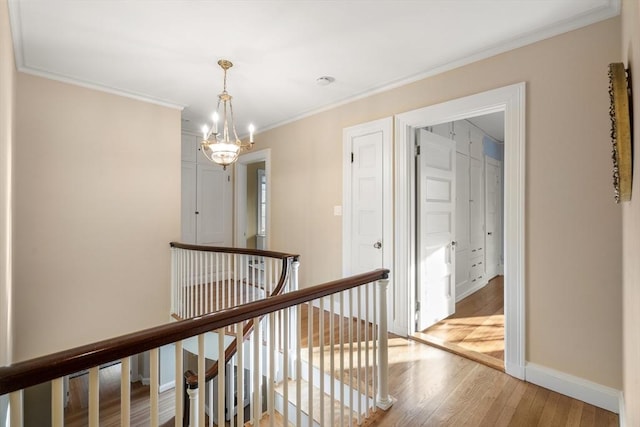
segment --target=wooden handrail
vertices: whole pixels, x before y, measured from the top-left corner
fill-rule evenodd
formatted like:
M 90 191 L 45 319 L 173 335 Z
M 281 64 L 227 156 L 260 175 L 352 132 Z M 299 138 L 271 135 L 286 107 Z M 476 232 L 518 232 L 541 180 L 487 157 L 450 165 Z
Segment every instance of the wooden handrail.
M 5 367 L 0 367 L 0 395 L 19 390 L 109 362 L 150 350 L 207 332 L 219 329 L 300 304 L 379 280 L 388 278 L 389 269 L 379 269 L 373 271 L 311 287 L 282 294 L 203 316 L 159 326 L 63 351 L 10 365 Z
M 290 258 L 297 262 L 299 255 L 273 251 L 253 249 L 244 248 L 226 247 L 203 246 L 201 245 L 188 244 L 176 242 L 171 242 L 170 245 L 173 248 L 183 249 L 207 252 L 211 252 L 226 253 L 247 255 L 269 257 L 267 258 L 283 259 Z

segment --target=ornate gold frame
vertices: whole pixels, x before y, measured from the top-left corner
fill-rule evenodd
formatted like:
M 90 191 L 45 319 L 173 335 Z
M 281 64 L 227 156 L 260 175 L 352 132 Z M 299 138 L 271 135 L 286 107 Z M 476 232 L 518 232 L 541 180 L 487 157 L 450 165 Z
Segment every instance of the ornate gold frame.
M 632 178 L 632 157 L 630 111 L 630 88 L 628 84 L 627 74 L 623 63 L 610 63 L 609 68 L 609 84 L 611 128 L 613 171 L 613 180 L 616 203 L 631 200 Z

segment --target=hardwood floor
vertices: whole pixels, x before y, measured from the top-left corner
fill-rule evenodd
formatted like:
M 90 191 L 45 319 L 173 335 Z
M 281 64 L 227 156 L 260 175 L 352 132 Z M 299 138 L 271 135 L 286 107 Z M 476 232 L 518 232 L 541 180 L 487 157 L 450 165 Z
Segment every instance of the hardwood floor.
M 501 426 L 554 426 L 609 427 L 618 426 L 618 415 L 582 402 L 516 379 L 501 372 L 448 352 L 411 340 L 394 337 L 390 339 L 389 360 L 390 393 L 396 401 L 393 407 L 387 412 L 380 411 L 366 424 L 378 426 L 422 426 L 429 427 L 452 426 L 488 427 Z M 119 365 L 101 370 L 101 426 L 119 426 L 119 382 L 109 385 L 115 378 Z M 132 385 L 132 426 L 148 425 L 149 397 L 149 388 L 136 383 Z M 173 389 L 160 395 L 161 414 L 160 421 L 162 426 L 173 425 Z M 72 402 L 66 413 L 66 425 L 86 425 L 86 409 L 81 408 L 82 404 Z M 71 385 L 73 400 L 78 398 L 74 388 L 84 388 L 79 377 L 80 382 Z M 106 369 L 115 370 L 109 374 Z
M 497 369 L 504 370 L 504 293 L 503 276 L 498 276 L 493 279 L 483 288 L 457 303 L 455 314 L 414 335 L 415 338 L 430 345 L 458 354 Z

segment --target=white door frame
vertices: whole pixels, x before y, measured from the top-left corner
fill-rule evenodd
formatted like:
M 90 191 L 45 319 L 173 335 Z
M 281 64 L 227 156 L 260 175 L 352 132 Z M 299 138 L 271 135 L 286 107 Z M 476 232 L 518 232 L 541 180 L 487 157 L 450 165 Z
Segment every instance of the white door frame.
M 517 378 L 524 379 L 525 371 L 525 89 L 525 83 L 519 83 L 397 115 L 395 122 L 395 231 L 395 282 L 405 284 L 394 288 L 395 311 L 399 313 L 405 312 L 406 316 L 395 318 L 393 329 L 407 334 L 412 332 L 412 317 L 415 296 L 411 290 L 415 289 L 416 278 L 414 262 L 415 258 L 415 169 L 414 154 L 415 128 L 423 127 L 501 111 L 505 112 L 504 187 L 505 204 L 503 213 L 505 252 L 505 372 Z
M 383 267 L 390 269 L 388 292 L 388 301 L 393 301 L 395 282 L 394 270 L 392 266 L 394 245 L 393 228 L 392 168 L 393 148 L 393 117 L 388 117 L 343 129 L 343 173 L 342 242 L 342 267 L 344 277 L 351 275 L 351 237 L 352 211 L 351 202 L 352 198 L 351 191 L 352 186 L 351 165 L 351 148 L 353 136 L 382 131 L 383 137 L 382 157 L 383 165 L 382 183 L 383 189 L 382 211 L 383 221 L 382 239 L 383 247 Z M 392 321 L 395 310 L 388 310 L 390 329 L 393 333 Z
M 250 152 L 239 157 L 235 164 L 234 196 L 235 200 L 234 246 L 240 248 L 246 248 L 246 238 L 245 234 L 247 217 L 246 212 L 247 201 L 246 198 L 247 174 L 247 165 L 250 164 L 265 161 L 266 190 L 267 207 L 266 218 L 266 229 L 265 248 L 270 249 L 270 229 L 271 205 L 270 201 L 271 195 L 271 148 L 261 150 Z

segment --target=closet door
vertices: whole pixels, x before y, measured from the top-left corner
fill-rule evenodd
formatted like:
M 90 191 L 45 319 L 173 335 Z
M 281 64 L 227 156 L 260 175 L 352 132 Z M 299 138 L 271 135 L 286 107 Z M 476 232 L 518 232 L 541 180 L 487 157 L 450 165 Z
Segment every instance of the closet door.
M 458 152 L 456 154 L 456 203 L 455 207 L 456 233 L 456 295 L 459 296 L 464 296 L 464 292 L 468 286 L 470 279 L 469 271 L 470 267 L 469 210 L 469 186 L 470 182 L 469 175 L 469 157 L 465 154 Z
M 232 232 L 231 215 L 232 197 L 230 175 L 228 171 L 224 171 L 222 167 L 214 164 L 197 164 L 197 187 L 196 191 L 197 197 L 197 227 L 196 232 L 198 244 L 218 246 L 231 246 Z
M 486 257 L 486 266 L 487 278 L 492 278 L 498 274 L 501 261 L 502 218 L 501 205 L 501 191 L 502 187 L 501 170 L 501 162 L 489 157 L 485 157 L 485 169 L 486 183 L 485 190 L 486 196 L 485 200 L 486 216 L 486 243 L 485 247 Z
M 470 275 L 472 287 L 485 280 L 485 265 L 484 230 L 485 217 L 484 204 L 484 162 L 474 158 L 470 158 L 470 198 L 469 209 L 470 215 L 469 232 L 471 253 L 470 254 Z
M 182 161 L 181 178 L 181 240 L 183 243 L 196 244 L 196 239 L 197 215 L 195 214 L 197 210 L 196 195 L 197 176 L 195 163 Z

